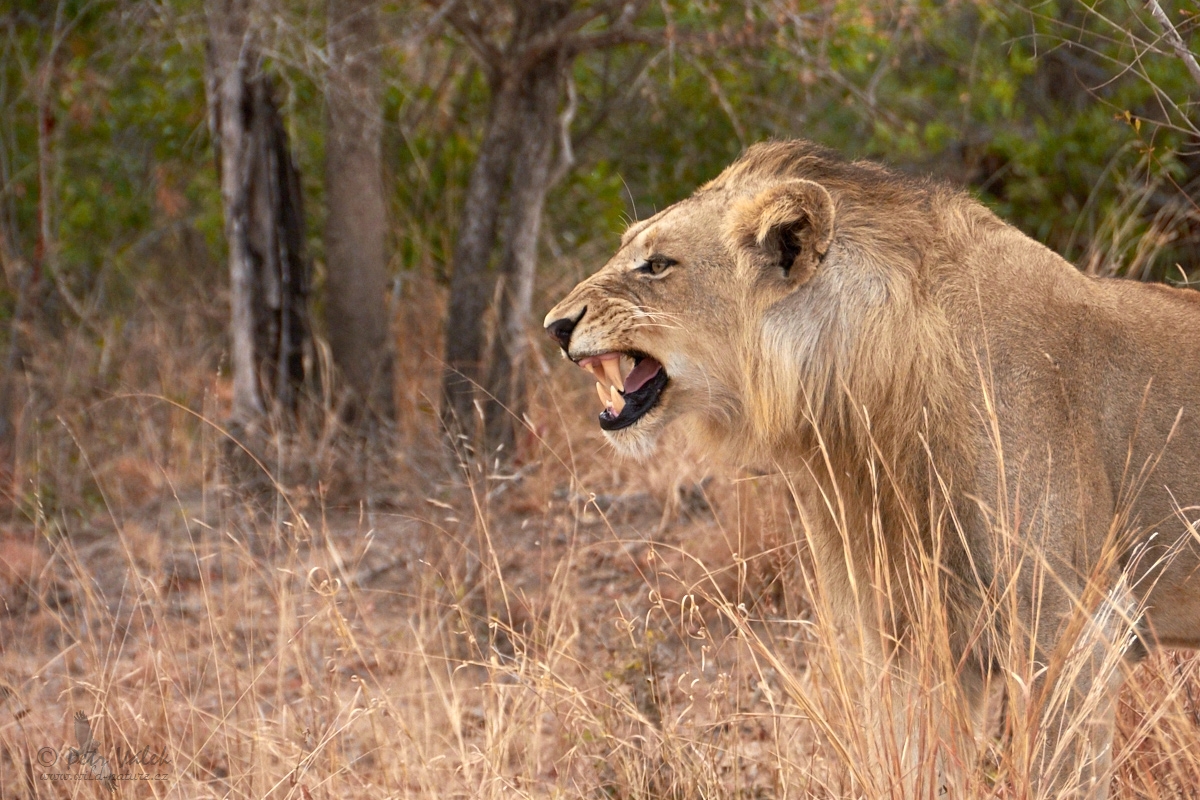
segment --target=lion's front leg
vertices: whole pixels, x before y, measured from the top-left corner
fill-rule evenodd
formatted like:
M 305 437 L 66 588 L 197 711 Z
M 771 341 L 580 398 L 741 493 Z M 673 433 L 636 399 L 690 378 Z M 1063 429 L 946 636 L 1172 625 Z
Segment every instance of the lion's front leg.
M 893 796 L 907 798 L 932 798 L 936 800 L 958 800 L 972 796 L 979 779 L 979 742 L 983 732 L 988 690 L 986 678 L 975 671 L 934 677 L 928 657 L 919 655 L 902 658 L 890 671 L 881 684 L 880 701 L 887 718 L 880 723 L 890 726 L 891 741 L 884 751 L 892 773 Z
M 961 585 L 956 584 L 958 602 L 948 604 L 941 561 L 925 557 L 900 574 L 888 548 L 871 539 L 873 532 L 816 514 L 808 515 L 802 506 L 803 531 L 814 570 L 810 592 L 814 613 L 825 629 L 839 628 L 849 647 L 831 647 L 832 671 L 837 674 L 856 728 L 846 734 L 855 773 L 865 776 L 870 796 L 937 800 L 968 797 L 979 787 L 978 742 L 983 729 L 988 687 L 987 659 L 970 652 L 973 637 L 962 633 L 978 626 L 978 592 L 963 602 Z
M 1035 629 L 1013 635 L 1014 651 L 1009 674 L 1014 759 L 1027 759 L 1026 768 L 1017 771 L 1028 775 L 1030 795 L 1037 798 L 1104 800 L 1108 795 L 1112 764 L 1112 746 L 1117 696 L 1125 675 L 1127 657 L 1135 643 L 1136 603 L 1123 578 L 1106 591 L 1084 583 L 1073 588 L 1057 578 L 1040 586 L 1040 604 L 1056 613 L 1035 613 L 1024 618 L 1034 620 Z

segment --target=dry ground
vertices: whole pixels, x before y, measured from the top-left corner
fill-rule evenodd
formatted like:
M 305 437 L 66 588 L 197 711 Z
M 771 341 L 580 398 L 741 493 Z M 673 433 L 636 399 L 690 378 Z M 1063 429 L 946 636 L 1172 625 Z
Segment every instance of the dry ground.
M 43 393 L 27 407 L 23 444 L 0 542 L 0 798 L 106 796 L 101 783 L 45 777 L 79 770 L 76 711 L 86 714 L 97 748 L 119 773 L 146 773 L 149 779 L 117 781 L 120 797 L 239 798 L 510 798 L 883 797 L 891 790 L 890 769 L 867 764 L 880 750 L 872 690 L 853 677 L 854 652 L 806 601 L 795 514 L 782 481 L 699 464 L 676 442 L 649 466 L 613 462 L 594 426 L 590 384 L 555 362 L 544 365 L 532 425 L 515 467 L 462 467 L 443 453 L 429 396 L 436 387 L 436 348 L 402 351 L 402 423 L 388 452 L 340 444 L 322 414 L 265 460 L 279 485 L 250 479 L 219 428 L 225 394 L 215 336 L 220 313 L 174 308 L 155 298 L 115 343 L 80 332 L 42 355 Z M 1137 668 L 1122 697 L 1113 794 L 1121 798 L 1200 797 L 1200 669 L 1192 656 L 1162 653 Z M 964 767 L 972 797 L 1022 797 L 1029 788 L 1006 755 L 1003 718 L 978 762 Z M 438 335 L 401 315 L 401 340 L 430 342 Z M 121 765 L 131 752 L 165 757 L 165 764 Z M 409 285 L 415 305 L 437 299 L 432 288 Z

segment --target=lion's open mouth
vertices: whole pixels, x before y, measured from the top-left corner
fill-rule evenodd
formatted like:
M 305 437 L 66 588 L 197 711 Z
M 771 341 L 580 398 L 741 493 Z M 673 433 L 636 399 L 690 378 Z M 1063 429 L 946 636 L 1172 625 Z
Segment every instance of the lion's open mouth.
M 634 424 L 657 404 L 669 379 L 660 362 L 644 354 L 611 352 L 579 359 L 578 365 L 593 374 L 598 380 L 597 391 L 604 408 L 599 417 L 600 428 L 607 431 L 619 430 Z

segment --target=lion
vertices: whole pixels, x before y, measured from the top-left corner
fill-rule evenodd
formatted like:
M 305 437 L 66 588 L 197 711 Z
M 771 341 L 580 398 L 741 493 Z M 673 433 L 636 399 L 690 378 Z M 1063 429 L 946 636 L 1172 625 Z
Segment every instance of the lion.
M 867 623 L 876 657 L 900 670 L 914 658 L 904 645 L 930 592 L 936 595 L 961 697 L 977 714 L 995 677 L 1015 651 L 1031 658 L 1029 702 L 1043 733 L 1030 768 L 1032 785 L 1055 796 L 1102 797 L 1107 795 L 1120 661 L 1132 665 L 1152 647 L 1200 647 L 1200 425 L 1200 293 L 1084 274 L 962 192 L 941 182 L 904 176 L 876 163 L 847 160 L 805 140 L 757 144 L 691 196 L 627 228 L 615 256 L 550 311 L 544 325 L 568 358 L 595 376 L 602 407 L 598 424 L 617 451 L 647 459 L 665 429 L 677 424 L 692 442 L 739 465 L 774 465 L 794 479 L 819 584 L 847 624 Z

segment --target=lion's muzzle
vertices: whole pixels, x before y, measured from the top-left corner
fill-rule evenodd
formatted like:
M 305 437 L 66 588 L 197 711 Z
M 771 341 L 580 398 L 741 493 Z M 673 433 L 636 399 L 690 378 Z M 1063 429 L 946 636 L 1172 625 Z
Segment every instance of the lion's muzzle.
M 608 431 L 617 431 L 633 425 L 657 405 L 668 382 L 666 371 L 659 361 L 643 353 L 614 351 L 584 356 L 572 356 L 570 350 L 572 334 L 586 312 L 585 307 L 575 317 L 547 318 L 545 330 L 563 350 L 564 354 L 597 379 L 596 389 L 603 408 L 598 419 L 601 429 Z

